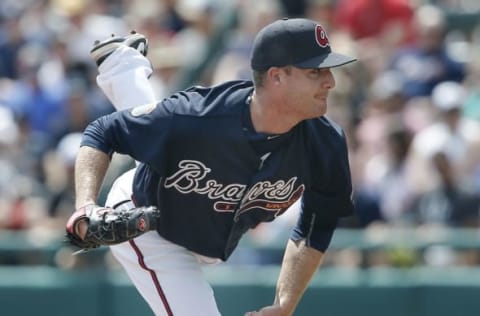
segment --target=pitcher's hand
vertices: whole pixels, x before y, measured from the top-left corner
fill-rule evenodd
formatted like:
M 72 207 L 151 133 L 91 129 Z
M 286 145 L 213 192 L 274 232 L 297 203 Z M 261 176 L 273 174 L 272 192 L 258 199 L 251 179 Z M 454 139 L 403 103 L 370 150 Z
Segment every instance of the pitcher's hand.
M 273 305 L 262 308 L 258 311 L 253 311 L 245 313 L 245 316 L 290 316 L 290 314 L 286 313 L 282 309 L 279 305 Z

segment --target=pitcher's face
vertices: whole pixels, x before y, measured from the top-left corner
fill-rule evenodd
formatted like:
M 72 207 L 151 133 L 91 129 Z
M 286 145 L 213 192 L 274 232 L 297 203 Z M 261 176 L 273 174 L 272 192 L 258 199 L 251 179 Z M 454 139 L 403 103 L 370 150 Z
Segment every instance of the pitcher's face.
M 283 71 L 287 74 L 283 77 L 285 88 L 285 105 L 293 115 L 297 115 L 300 120 L 318 117 L 326 114 L 327 110 L 327 102 L 329 91 L 335 87 L 335 80 L 330 68 L 322 68 L 304 69 L 293 67 L 286 67 Z

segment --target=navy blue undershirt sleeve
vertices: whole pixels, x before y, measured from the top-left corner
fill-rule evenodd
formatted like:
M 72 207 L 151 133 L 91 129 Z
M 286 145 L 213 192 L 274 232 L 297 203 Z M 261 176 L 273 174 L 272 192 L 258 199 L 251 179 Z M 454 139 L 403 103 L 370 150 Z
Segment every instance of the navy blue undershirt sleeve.
M 113 149 L 109 144 L 104 141 L 103 135 L 105 135 L 105 131 L 108 125 L 109 119 L 112 118 L 108 115 L 99 118 L 88 125 L 84 132 L 82 141 L 80 146 L 86 146 L 95 148 L 100 150 L 110 156 L 113 154 Z
M 307 245 L 323 252 L 327 249 L 329 245 L 338 222 L 338 218 L 351 215 L 353 213 L 352 190 L 351 178 L 345 137 L 342 131 L 335 138 L 334 146 L 330 145 L 328 149 L 322 148 L 317 152 L 313 152 L 312 170 L 314 175 L 312 188 L 304 192 L 302 199 L 300 215 L 296 225 L 293 230 L 291 237 L 292 240 L 296 240 L 305 239 Z M 325 154 L 330 156 L 326 158 Z
M 171 115 L 163 101 L 157 104 L 152 104 L 145 106 L 113 113 L 99 118 L 87 126 L 82 141 L 82 146 L 89 146 L 100 150 L 110 155 L 114 152 L 129 155 L 139 161 L 148 163 L 157 159 L 161 153 L 169 127 L 171 120 Z
M 302 204 L 301 213 L 291 235 L 291 239 L 295 241 L 305 239 L 306 245 L 320 251 L 325 252 L 328 248 L 338 221 L 338 218 L 332 218 L 326 219 L 319 216 L 314 212 L 306 210 Z

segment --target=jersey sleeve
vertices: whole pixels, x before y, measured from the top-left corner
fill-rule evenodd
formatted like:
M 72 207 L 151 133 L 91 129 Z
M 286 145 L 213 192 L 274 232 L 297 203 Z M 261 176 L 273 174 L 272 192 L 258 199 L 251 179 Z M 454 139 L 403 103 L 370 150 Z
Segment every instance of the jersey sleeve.
M 88 146 L 99 149 L 109 155 L 115 152 L 129 155 L 136 160 L 147 163 L 157 161 L 162 153 L 163 149 L 171 122 L 172 114 L 169 103 L 165 101 L 145 105 L 128 110 L 117 112 L 101 117 L 88 125 L 84 133 L 82 142 L 82 146 Z
M 328 247 L 340 217 L 348 216 L 353 213 L 352 188 L 346 141 L 343 132 L 336 139 L 336 145 L 329 147 L 329 154 L 326 159 L 325 150 L 322 150 L 324 157 L 318 156 L 322 153 L 313 154 L 314 159 L 312 160 L 313 180 L 312 186 L 304 192 L 302 199 L 300 214 L 297 223 L 293 230 L 291 238 L 295 240 L 305 239 L 308 246 L 312 247 L 320 251 L 325 251 Z

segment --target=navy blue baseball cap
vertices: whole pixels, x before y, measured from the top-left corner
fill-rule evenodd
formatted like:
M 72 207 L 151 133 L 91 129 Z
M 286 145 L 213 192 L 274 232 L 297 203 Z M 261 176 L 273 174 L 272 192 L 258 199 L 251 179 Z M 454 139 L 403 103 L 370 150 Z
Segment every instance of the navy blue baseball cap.
M 276 21 L 264 27 L 257 35 L 254 41 L 251 59 L 251 68 L 254 70 L 266 70 L 271 67 L 281 67 L 291 65 L 300 68 L 327 68 L 336 67 L 350 63 L 357 59 L 348 56 L 332 52 L 326 32 L 322 26 L 314 21 L 301 18 L 297 18 L 291 19 L 285 18 Z

